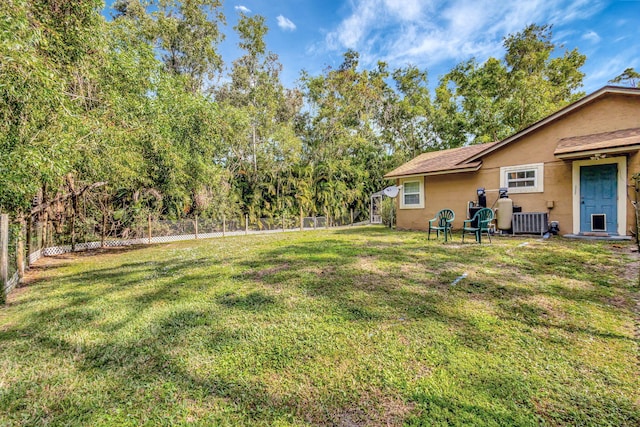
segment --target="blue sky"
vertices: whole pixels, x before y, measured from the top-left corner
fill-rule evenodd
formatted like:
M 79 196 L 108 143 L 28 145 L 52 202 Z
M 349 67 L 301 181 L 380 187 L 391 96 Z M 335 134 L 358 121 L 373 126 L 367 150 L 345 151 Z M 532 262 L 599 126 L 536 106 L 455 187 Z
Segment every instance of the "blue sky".
M 233 30 L 240 10 L 248 14 L 259 14 L 265 17 L 270 30 L 266 38 L 268 49 L 277 54 L 283 66 L 282 79 L 286 86 L 293 86 L 303 68 L 313 75 L 319 74 L 328 66 L 339 66 L 345 51 L 350 48 L 360 52 L 361 66 L 371 68 L 380 60 L 387 62 L 391 69 L 412 64 L 428 71 L 431 88 L 435 86 L 439 78 L 459 62 L 474 57 L 481 63 L 490 56 L 503 57 L 502 40 L 504 36 L 521 30 L 530 23 L 553 25 L 554 41 L 568 49 L 576 48 L 588 58 L 582 70 L 585 74 L 584 90 L 588 93 L 601 87 L 629 66 L 640 72 L 640 0 L 334 0 L 224 0 L 224 12 L 227 18 L 226 39 L 219 48 L 228 67 L 239 54 Z

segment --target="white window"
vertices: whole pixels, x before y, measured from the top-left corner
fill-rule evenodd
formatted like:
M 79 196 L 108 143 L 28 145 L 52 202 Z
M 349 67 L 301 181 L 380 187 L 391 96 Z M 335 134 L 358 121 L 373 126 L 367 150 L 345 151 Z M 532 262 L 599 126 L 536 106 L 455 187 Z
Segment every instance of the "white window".
M 400 209 L 423 208 L 424 204 L 423 178 L 417 179 L 410 179 L 402 182 L 402 197 L 400 201 Z
M 544 172 L 544 163 L 533 164 L 505 167 L 500 167 L 500 187 L 506 187 L 509 193 L 526 193 L 543 192 Z

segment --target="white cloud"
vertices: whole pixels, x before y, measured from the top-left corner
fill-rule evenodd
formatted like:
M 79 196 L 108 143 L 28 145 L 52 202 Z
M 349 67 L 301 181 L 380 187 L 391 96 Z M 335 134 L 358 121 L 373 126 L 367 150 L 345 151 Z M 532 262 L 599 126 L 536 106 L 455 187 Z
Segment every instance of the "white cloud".
M 547 22 L 552 22 L 558 25 L 581 20 L 586 19 L 600 12 L 605 7 L 607 2 L 602 0 L 570 0 L 565 2 L 559 1 Z
M 246 7 L 247 6 L 239 5 L 234 7 L 235 10 L 238 11 L 245 13 L 249 13 L 252 11 Z
M 586 74 L 584 82 L 586 87 L 598 88 L 606 85 L 609 81 L 622 73 L 627 67 L 640 67 L 640 62 L 638 59 L 640 56 L 640 49 L 632 44 L 626 49 L 619 51 L 614 55 L 608 58 L 607 61 L 590 61 L 588 58 L 584 70 Z
M 467 59 L 473 56 L 482 62 L 489 56 L 500 56 L 503 51 L 503 37 L 521 30 L 531 23 L 566 22 L 584 19 L 601 11 L 604 6 L 603 0 L 532 0 L 512 2 L 489 0 L 403 0 L 351 0 L 352 12 L 330 32 L 325 37 L 326 48 L 333 51 L 355 48 L 361 55 L 361 59 L 383 60 L 393 64 L 412 64 L 429 67 L 446 61 Z
M 424 9 L 428 9 L 428 4 L 420 0 L 406 0 L 402 1 L 394 0 L 384 0 L 384 7 L 393 15 L 397 17 L 401 20 L 410 21 L 421 15 Z
M 327 39 L 331 45 L 338 49 L 343 47 L 355 49 L 359 44 L 372 25 L 375 17 L 376 8 L 373 2 L 362 2 L 357 10 L 340 24 L 337 30 L 328 34 Z
M 598 43 L 601 39 L 601 37 L 594 31 L 590 31 L 582 35 L 582 39 L 590 41 L 594 43 Z
M 277 18 L 278 26 L 282 29 L 286 31 L 294 31 L 296 28 L 296 26 L 292 21 L 285 17 L 281 15 L 280 14 Z

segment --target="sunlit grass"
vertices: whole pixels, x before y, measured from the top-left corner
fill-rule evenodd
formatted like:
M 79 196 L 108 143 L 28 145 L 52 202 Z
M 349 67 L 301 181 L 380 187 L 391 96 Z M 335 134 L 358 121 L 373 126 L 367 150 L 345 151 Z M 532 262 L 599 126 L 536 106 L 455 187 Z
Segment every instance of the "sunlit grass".
M 0 315 L 0 424 L 103 425 L 174 424 L 237 425 L 529 425 L 638 425 L 640 421 L 638 366 L 638 339 L 634 334 L 634 297 L 638 292 L 637 271 L 630 269 L 629 245 L 529 238 L 497 238 L 489 245 L 464 244 L 427 241 L 424 234 L 369 227 L 337 231 L 289 233 L 186 242 L 48 259 L 32 272 L 28 286 L 14 292 Z M 451 285 L 464 272 L 467 277 Z

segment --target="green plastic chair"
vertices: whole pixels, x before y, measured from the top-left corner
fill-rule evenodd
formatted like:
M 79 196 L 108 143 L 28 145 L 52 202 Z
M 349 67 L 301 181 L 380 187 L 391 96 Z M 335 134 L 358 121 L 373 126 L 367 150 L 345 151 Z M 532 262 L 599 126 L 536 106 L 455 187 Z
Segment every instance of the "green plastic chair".
M 445 243 L 447 240 L 447 231 L 451 236 L 452 230 L 452 224 L 455 217 L 453 210 L 449 209 L 442 209 L 436 214 L 435 218 L 429 220 L 428 236 L 428 240 L 430 240 L 430 234 L 432 230 L 436 230 L 436 238 L 438 238 L 440 232 L 444 232 Z
M 489 232 L 489 226 L 494 217 L 494 212 L 488 208 L 483 208 L 476 212 L 473 218 L 468 220 L 464 220 L 463 223 L 462 242 L 464 243 L 464 238 L 465 234 L 475 234 L 476 242 L 481 244 L 482 233 L 485 232 L 489 238 L 490 243 L 491 241 L 491 236 Z M 472 226 L 472 224 L 476 224 L 476 226 Z

